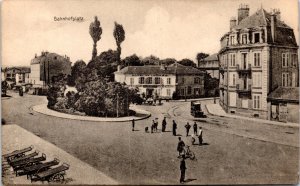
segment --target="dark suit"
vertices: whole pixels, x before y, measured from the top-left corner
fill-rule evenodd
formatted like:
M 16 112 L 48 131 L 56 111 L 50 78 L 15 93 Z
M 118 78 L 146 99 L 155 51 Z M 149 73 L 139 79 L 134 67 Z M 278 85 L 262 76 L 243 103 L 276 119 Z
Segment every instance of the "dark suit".
M 180 183 L 183 182 L 184 182 L 185 178 L 185 174 L 186 166 L 185 161 L 183 158 L 182 161 L 180 163 L 180 168 L 181 174 L 180 179 Z
M 176 136 L 176 133 L 177 125 L 174 121 L 173 123 L 173 135 Z

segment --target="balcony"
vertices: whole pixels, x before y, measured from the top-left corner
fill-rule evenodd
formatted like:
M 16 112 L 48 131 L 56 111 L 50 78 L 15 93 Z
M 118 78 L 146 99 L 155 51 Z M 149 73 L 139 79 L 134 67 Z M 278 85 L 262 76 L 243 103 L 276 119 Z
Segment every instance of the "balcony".
M 251 95 L 251 85 L 250 84 L 246 87 L 248 88 L 244 88 L 242 85 L 238 84 L 236 86 L 236 90 L 239 95 L 249 95 L 247 96 Z
M 241 67 L 238 63 L 237 65 L 237 72 L 240 73 L 251 73 L 251 64 L 248 64 L 248 68 L 246 67 L 247 68 L 243 67 Z
M 223 67 L 219 67 L 219 71 L 223 76 L 224 74 L 225 68 Z

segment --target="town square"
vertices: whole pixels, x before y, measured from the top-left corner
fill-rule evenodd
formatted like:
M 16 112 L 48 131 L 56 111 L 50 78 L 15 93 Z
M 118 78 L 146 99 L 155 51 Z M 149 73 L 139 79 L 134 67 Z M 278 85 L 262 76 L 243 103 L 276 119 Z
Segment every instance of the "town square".
M 131 33 L 135 26 L 129 27 L 125 19 L 118 17 L 120 13 L 112 12 L 112 19 L 106 20 L 104 16 L 97 12 L 87 13 L 80 8 L 81 5 L 91 10 L 97 9 L 90 4 L 106 7 L 122 6 L 124 11 L 139 5 L 152 16 L 145 16 L 145 22 L 153 18 L 157 24 L 167 18 L 175 8 L 184 5 L 190 8 L 194 5 L 220 8 L 217 2 L 204 1 L 184 3 L 178 1 L 155 4 L 143 2 L 128 1 L 127 5 L 119 1 L 106 2 L 98 1 L 77 2 L 66 0 L 61 5 L 64 10 L 74 10 L 80 17 L 64 17 L 60 13 L 48 24 L 61 29 L 50 31 L 44 34 L 56 33 L 52 40 L 46 40 L 50 47 L 39 41 L 27 48 L 34 48 L 21 64 L 5 62 L 11 55 L 10 51 L 16 41 L 4 42 L 4 55 L 1 68 L 2 88 L 1 106 L 2 110 L 2 184 L 48 184 L 53 182 L 59 185 L 166 185 L 189 184 L 193 185 L 222 184 L 297 184 L 299 175 L 299 87 L 298 32 L 292 21 L 295 17 L 285 9 L 279 9 L 279 4 L 270 5 L 274 0 L 266 0 L 254 2 L 236 2 L 224 1 L 226 9 L 226 26 L 215 39 L 217 46 L 207 51 L 203 46 L 195 52 L 179 54 L 162 49 L 167 46 L 150 45 L 151 39 L 134 49 L 129 43 L 140 37 Z M 57 33 L 80 26 L 77 32 L 82 38 L 75 38 L 68 50 L 51 49 L 51 45 L 59 48 L 54 38 L 63 38 Z M 4 3 L 5 19 L 14 14 L 6 9 L 10 6 L 17 10 L 22 5 L 27 12 L 35 2 L 28 0 L 28 4 L 15 1 Z M 55 8 L 55 2 L 42 1 L 34 5 L 43 9 L 46 3 L 53 12 L 61 12 Z M 75 40 L 89 40 L 89 45 L 85 47 L 86 53 L 76 48 Z M 9 39 L 13 34 L 9 33 L 14 27 L 4 21 L 4 33 Z M 151 35 L 166 41 L 164 29 L 158 28 L 162 35 Z M 141 12 L 127 13 L 129 21 L 131 15 L 139 16 Z M 288 7 L 294 5 L 297 1 L 290 1 Z M 194 47 L 186 45 L 186 51 Z M 67 45 L 68 41 L 64 40 L 61 45 Z M 112 39 L 106 41 L 108 33 Z M 145 24 L 145 34 L 149 25 Z M 36 36 L 26 36 L 38 40 Z M 144 53 L 143 49 L 152 51 Z M 194 40 L 188 37 L 187 42 Z

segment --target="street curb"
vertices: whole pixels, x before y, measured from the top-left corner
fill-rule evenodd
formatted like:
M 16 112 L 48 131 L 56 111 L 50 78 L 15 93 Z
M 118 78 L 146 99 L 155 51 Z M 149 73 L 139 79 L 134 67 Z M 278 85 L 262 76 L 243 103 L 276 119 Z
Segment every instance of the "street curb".
M 266 120 L 260 119 L 262 120 L 258 122 L 261 122 L 265 124 L 274 125 L 285 127 L 293 127 L 298 128 L 300 127 L 298 123 L 279 123 L 268 120 Z M 211 110 L 207 108 L 207 105 L 205 105 L 207 112 L 212 115 L 217 116 L 221 116 L 229 118 L 239 119 L 243 119 L 251 121 L 256 121 L 252 119 L 247 117 L 243 117 L 239 118 L 231 116 L 228 114 L 224 115 L 220 114 L 216 114 L 209 111 Z
M 102 122 L 125 122 L 132 121 L 133 119 L 137 121 L 138 120 L 142 120 L 150 117 L 151 115 L 151 113 L 145 110 L 140 109 L 131 107 L 131 109 L 140 114 L 144 114 L 145 116 L 140 117 L 132 116 L 134 117 L 130 117 L 110 118 L 95 117 L 89 116 L 83 116 L 68 114 L 64 113 L 49 109 L 47 106 L 47 104 L 42 104 L 40 105 L 36 105 L 30 108 L 31 109 L 36 112 L 46 115 L 60 118 L 78 120 L 83 121 Z
M 169 100 L 169 102 L 183 102 L 194 101 L 209 100 L 214 100 L 214 98 L 217 100 L 221 97 L 209 97 L 207 98 L 202 98 L 188 99 L 185 101 L 185 99 L 175 100 Z

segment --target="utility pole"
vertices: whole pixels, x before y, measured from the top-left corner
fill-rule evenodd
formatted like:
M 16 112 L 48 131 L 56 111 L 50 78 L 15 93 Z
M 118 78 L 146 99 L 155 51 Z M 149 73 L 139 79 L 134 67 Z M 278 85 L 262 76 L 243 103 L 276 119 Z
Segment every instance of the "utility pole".
M 117 117 L 119 117 L 119 94 L 117 92 Z
M 48 61 L 48 84 L 50 84 L 50 72 L 49 63 L 49 59 Z
M 44 61 L 44 66 L 43 64 L 44 68 L 44 87 L 46 87 L 46 61 Z

